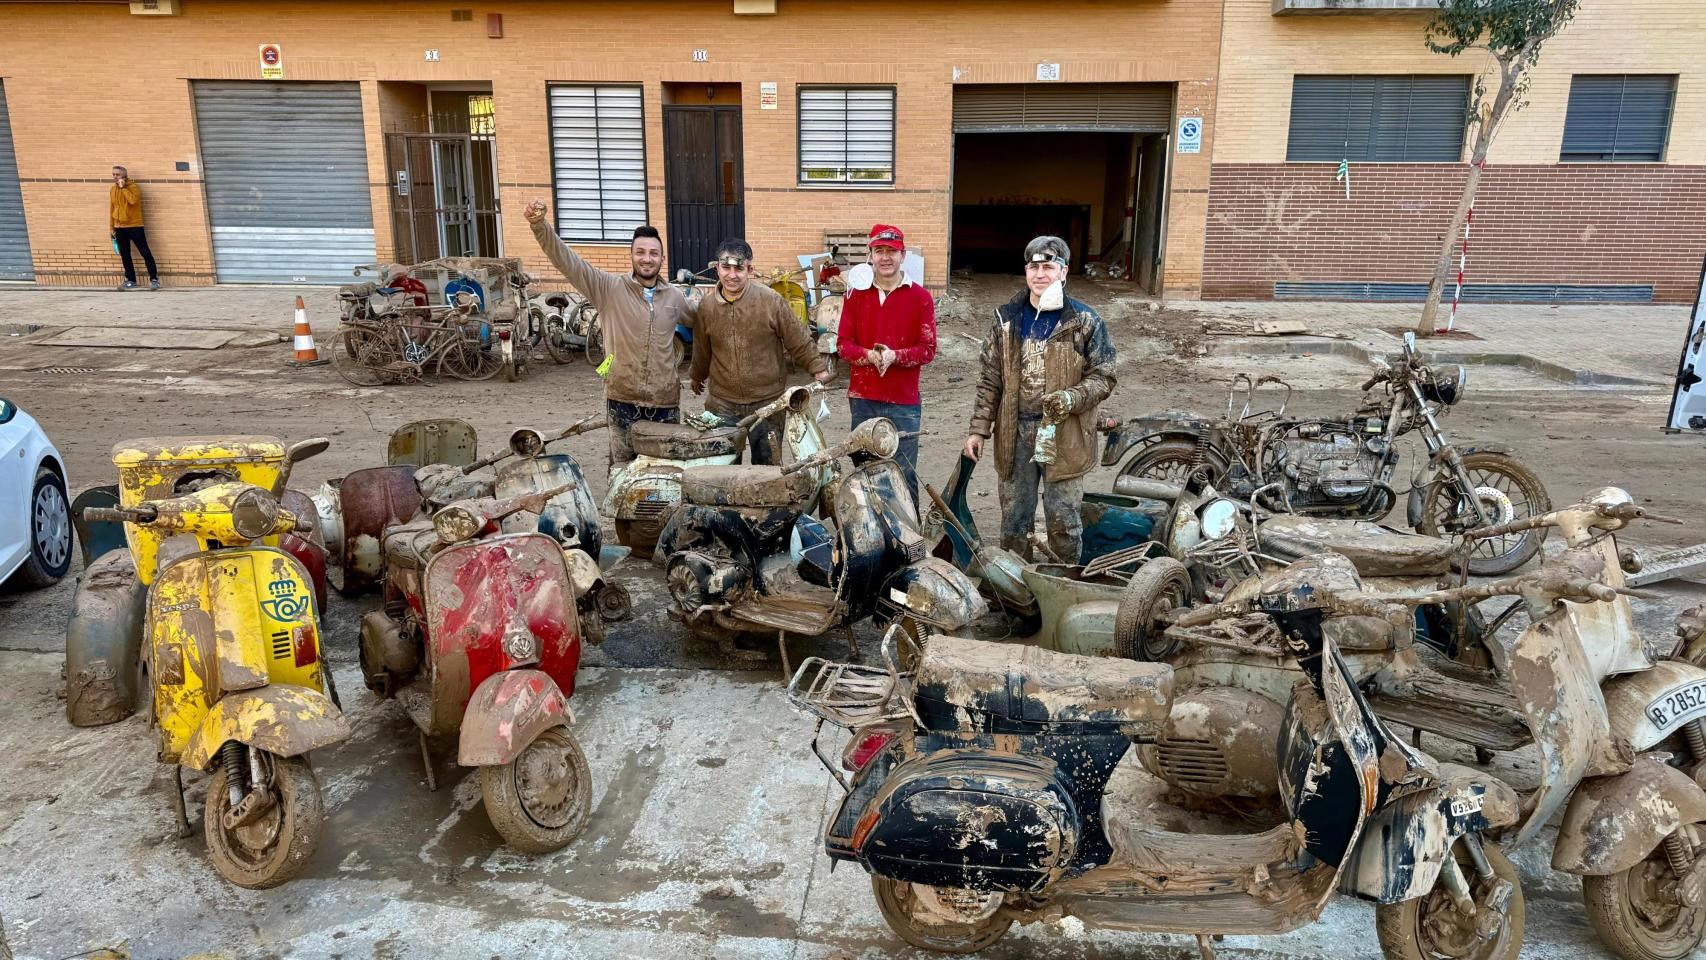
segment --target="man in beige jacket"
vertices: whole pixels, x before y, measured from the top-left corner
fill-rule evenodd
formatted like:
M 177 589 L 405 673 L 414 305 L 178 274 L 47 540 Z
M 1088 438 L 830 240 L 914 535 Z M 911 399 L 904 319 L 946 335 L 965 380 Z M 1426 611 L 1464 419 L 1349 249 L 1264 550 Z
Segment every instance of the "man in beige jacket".
M 631 273 L 623 276 L 593 268 L 558 236 L 548 218 L 546 204 L 535 199 L 523 211 L 542 250 L 569 282 L 597 309 L 605 346 L 611 358 L 606 387 L 607 415 L 610 429 L 609 467 L 613 471 L 636 457 L 630 440 L 632 425 L 638 421 L 680 423 L 680 384 L 678 372 L 683 347 L 676 335 L 677 325 L 692 326 L 692 314 L 680 292 L 662 280 L 663 250 L 658 231 L 649 225 L 636 228 L 630 247 Z

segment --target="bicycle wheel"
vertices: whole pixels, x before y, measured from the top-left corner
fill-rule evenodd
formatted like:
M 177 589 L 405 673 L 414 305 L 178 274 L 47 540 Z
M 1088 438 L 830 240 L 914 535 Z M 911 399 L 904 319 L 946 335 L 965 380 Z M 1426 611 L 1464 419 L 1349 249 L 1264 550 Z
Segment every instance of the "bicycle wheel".
M 491 379 L 504 368 L 501 358 L 481 344 L 477 338 L 463 335 L 455 338 L 440 349 L 438 369 L 439 374 L 467 381 L 481 381 Z
M 353 327 L 340 331 L 334 336 L 330 345 L 330 355 L 334 372 L 347 382 L 359 387 L 376 387 L 392 382 L 387 370 L 388 361 L 386 354 L 393 352 L 388 349 L 380 332 L 363 327 Z

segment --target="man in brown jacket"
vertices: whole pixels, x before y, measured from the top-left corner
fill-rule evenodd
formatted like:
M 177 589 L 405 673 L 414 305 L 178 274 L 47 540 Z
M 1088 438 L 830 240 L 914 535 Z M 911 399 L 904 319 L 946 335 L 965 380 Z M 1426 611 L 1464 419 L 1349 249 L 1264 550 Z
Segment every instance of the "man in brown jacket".
M 127 168 L 115 165 L 112 169 L 112 185 L 109 191 L 109 219 L 110 235 L 121 259 L 125 278 L 118 289 L 125 290 L 137 289 L 137 281 L 131 250 L 133 243 L 142 255 L 149 277 L 151 291 L 160 289 L 157 267 L 146 238 L 141 206 L 139 186 L 129 178 Z
M 560 239 L 547 217 L 545 203 L 535 200 L 523 212 L 548 259 L 597 310 L 605 346 L 611 358 L 606 388 L 607 417 L 610 425 L 609 464 L 611 471 L 635 459 L 630 432 L 635 421 L 680 423 L 680 383 L 677 372 L 683 348 L 676 335 L 677 324 L 691 325 L 691 314 L 680 292 L 662 280 L 663 250 L 657 229 L 649 226 L 636 227 L 630 248 L 631 272 L 624 276 L 595 269 Z
M 1002 515 L 1001 546 L 1029 559 L 1030 536 L 1041 486 L 1049 549 L 1063 564 L 1081 563 L 1083 477 L 1096 466 L 1095 410 L 1115 388 L 1115 350 L 1103 320 L 1087 305 L 1063 294 L 1070 253 L 1066 242 L 1056 236 L 1034 238 L 1025 251 L 1026 288 L 998 310 L 981 354 L 981 369 L 964 455 L 975 461 L 982 456 L 985 440 L 992 436 Z M 1039 445 L 1039 435 L 1052 426 L 1054 443 Z
M 700 300 L 694 325 L 695 342 L 690 376 L 693 393 L 702 394 L 708 377 L 710 390 L 704 409 L 732 422 L 775 399 L 786 389 L 791 365 L 810 371 L 819 382 L 829 382 L 831 375 L 804 326 L 779 294 L 762 284 L 750 283 L 752 250 L 744 240 L 732 239 L 720 243 L 715 260 L 719 283 L 717 290 Z M 779 464 L 784 415 L 778 414 L 754 426 L 747 440 L 748 462 L 755 464 Z

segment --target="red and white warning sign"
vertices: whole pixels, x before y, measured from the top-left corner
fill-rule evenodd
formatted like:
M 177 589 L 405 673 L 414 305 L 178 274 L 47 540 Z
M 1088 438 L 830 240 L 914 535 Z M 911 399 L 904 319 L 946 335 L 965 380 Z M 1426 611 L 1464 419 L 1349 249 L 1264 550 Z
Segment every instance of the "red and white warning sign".
M 259 56 L 261 80 L 284 80 L 284 69 L 280 45 L 268 43 L 259 45 Z

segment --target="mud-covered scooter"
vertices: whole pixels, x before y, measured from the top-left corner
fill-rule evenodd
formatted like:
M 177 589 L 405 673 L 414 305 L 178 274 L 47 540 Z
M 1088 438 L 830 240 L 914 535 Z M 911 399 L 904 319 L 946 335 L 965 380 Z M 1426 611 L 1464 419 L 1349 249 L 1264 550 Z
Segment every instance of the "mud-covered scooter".
M 203 823 L 208 853 L 219 873 L 233 884 L 258 889 L 278 886 L 302 871 L 318 844 L 324 824 L 324 804 L 307 754 L 349 736 L 323 656 L 311 575 L 303 564 L 276 546 L 276 537 L 297 528 L 299 520 L 278 501 L 287 465 L 325 449 L 326 440 L 307 441 L 288 450 L 275 440 L 249 437 L 220 440 L 154 439 L 119 444 L 112 455 L 123 479 L 119 506 L 85 508 L 84 522 L 123 523 L 135 574 L 147 590 L 141 648 L 112 652 L 149 706 L 150 726 L 157 730 L 160 762 L 174 765 L 173 803 L 180 837 L 190 834 L 181 781 L 183 768 L 209 774 Z M 234 480 L 218 472 L 197 481 L 176 471 L 176 456 L 201 462 L 220 457 Z M 80 602 L 74 611 L 67 657 L 89 653 L 78 618 L 98 616 L 97 604 Z
M 1276 731 L 1287 821 L 1261 834 L 1168 833 L 1138 820 L 1110 817 L 1104 804 L 1109 778 L 1134 741 L 1151 741 L 1168 715 L 1174 676 L 1166 665 L 1054 653 L 1037 648 L 934 636 L 909 655 L 897 630 L 885 637 L 886 676 L 868 668 L 808 659 L 790 685 L 790 700 L 823 719 L 854 731 L 842 761 L 853 777 L 824 837 L 829 857 L 857 862 L 870 874 L 879 909 L 893 930 L 914 947 L 956 953 L 973 953 L 1000 938 L 1011 924 L 1073 916 L 1093 927 L 1195 935 L 1205 957 L 1212 957 L 1211 936 L 1279 934 L 1314 922 L 1337 889 L 1374 902 L 1382 951 L 1389 958 L 1441 957 L 1516 960 L 1522 940 L 1524 904 L 1514 867 L 1482 836 L 1519 819 L 1515 793 L 1491 777 L 1436 762 L 1404 745 L 1369 709 L 1332 640 L 1322 630 L 1323 619 L 1362 608 L 1355 597 L 1338 597 L 1317 575 L 1324 558 L 1309 558 L 1270 582 L 1251 610 L 1272 622 L 1302 672 Z
M 535 854 L 561 849 L 583 830 L 590 814 L 591 780 L 585 756 L 572 733 L 569 704 L 583 645 L 566 553 L 554 538 L 537 532 L 502 533 L 501 521 L 522 511 L 540 514 L 566 486 L 503 500 L 482 499 L 453 502 L 433 515 L 389 528 L 382 543 L 387 562 L 384 609 L 366 614 L 361 622 L 360 661 L 366 686 L 383 697 L 397 699 L 418 729 L 430 789 L 437 787 L 428 737 L 458 734 L 458 764 L 479 768 L 483 803 L 495 828 L 512 847 Z
M 892 422 L 881 418 L 861 423 L 845 441 L 785 466 L 701 466 L 683 471 L 683 504 L 665 528 L 658 554 L 667 557 L 666 578 L 674 605 L 671 614 L 693 630 L 715 636 L 727 652 L 734 652 L 734 637 L 743 633 L 776 633 L 786 671 L 786 633 L 815 636 L 875 614 L 949 632 L 962 630 L 988 609 L 971 580 L 949 562 L 928 555 L 918 516 L 901 470 L 892 460 L 901 436 Z M 851 456 L 865 461 L 832 480 L 836 462 Z

